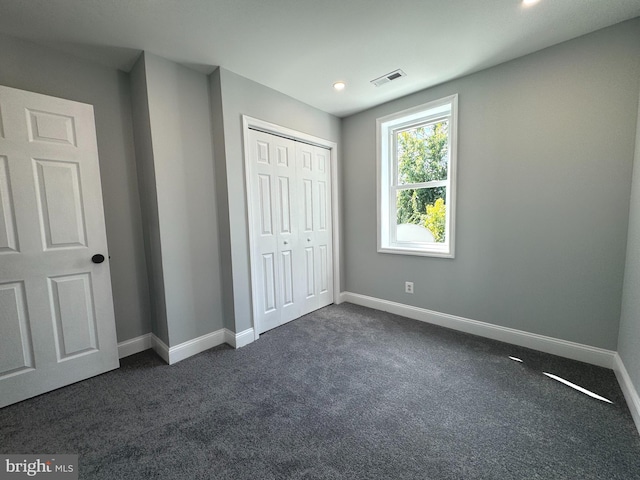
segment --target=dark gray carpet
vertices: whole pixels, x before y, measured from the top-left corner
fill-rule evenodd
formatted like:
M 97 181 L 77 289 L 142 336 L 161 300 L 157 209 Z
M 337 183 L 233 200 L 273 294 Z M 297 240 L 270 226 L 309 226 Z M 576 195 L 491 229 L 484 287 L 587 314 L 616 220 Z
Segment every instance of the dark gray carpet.
M 78 453 L 82 479 L 359 479 L 621 479 L 640 479 L 640 440 L 612 371 L 456 332 L 352 305 L 328 307 L 261 336 L 260 340 L 237 351 L 222 346 L 168 367 L 150 351 L 123 359 L 121 369 L 0 410 L 0 452 L 5 453 Z M 543 376 L 542 371 L 556 374 L 614 401 L 613 406 L 594 399 Z M 508 354 L 523 358 L 523 365 L 507 358 Z

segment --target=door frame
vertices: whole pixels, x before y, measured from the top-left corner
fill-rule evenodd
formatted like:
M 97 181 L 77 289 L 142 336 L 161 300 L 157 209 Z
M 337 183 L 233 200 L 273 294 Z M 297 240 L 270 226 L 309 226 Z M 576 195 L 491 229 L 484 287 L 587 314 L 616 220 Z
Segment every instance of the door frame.
M 254 130 L 286 138 L 292 140 L 324 148 L 330 150 L 331 186 L 331 198 L 333 265 L 333 292 L 334 304 L 339 304 L 341 299 L 340 293 L 341 289 L 340 280 L 341 276 L 340 261 L 340 223 L 338 161 L 338 143 L 311 135 L 289 128 L 246 115 L 242 115 L 242 128 L 244 152 L 245 188 L 245 196 L 247 208 L 247 227 L 249 235 L 249 254 L 250 266 L 252 326 L 254 331 L 254 340 L 259 339 L 257 320 L 256 303 L 254 299 L 258 289 L 256 284 L 257 280 L 254 274 L 254 267 L 256 263 L 253 247 L 255 240 L 255 233 L 252 228 L 253 220 L 251 190 L 251 166 L 249 136 L 249 130 Z

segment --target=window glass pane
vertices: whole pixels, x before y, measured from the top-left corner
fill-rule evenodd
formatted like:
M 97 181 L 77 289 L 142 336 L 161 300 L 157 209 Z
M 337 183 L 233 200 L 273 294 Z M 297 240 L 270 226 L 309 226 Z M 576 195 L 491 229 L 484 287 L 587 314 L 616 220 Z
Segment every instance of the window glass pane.
M 420 183 L 447 179 L 447 175 L 449 159 L 449 120 L 444 120 L 437 123 L 419 126 L 396 133 L 396 156 L 398 164 L 398 185 Z
M 397 213 L 396 218 L 396 236 L 397 242 L 426 243 L 444 243 L 446 227 L 446 187 L 437 187 L 433 188 L 411 189 L 398 190 L 396 202 Z

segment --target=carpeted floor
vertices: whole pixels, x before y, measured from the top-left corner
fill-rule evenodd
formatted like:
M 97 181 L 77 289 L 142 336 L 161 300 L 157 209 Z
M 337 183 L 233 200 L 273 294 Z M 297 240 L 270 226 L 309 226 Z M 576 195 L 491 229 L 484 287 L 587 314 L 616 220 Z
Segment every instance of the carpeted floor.
M 464 334 L 353 305 L 347 304 L 325 308 L 263 335 L 258 341 L 236 351 L 224 345 L 168 367 L 151 350 L 122 360 L 118 370 L 0 410 L 0 453 L 78 453 L 82 479 L 307 479 L 526 479 L 614 479 L 627 480 L 640 479 L 640 439 L 612 371 Z M 612 400 L 613 405 L 596 400 L 544 376 L 542 372 L 555 374 Z M 523 364 L 509 359 L 509 355 L 522 358 Z

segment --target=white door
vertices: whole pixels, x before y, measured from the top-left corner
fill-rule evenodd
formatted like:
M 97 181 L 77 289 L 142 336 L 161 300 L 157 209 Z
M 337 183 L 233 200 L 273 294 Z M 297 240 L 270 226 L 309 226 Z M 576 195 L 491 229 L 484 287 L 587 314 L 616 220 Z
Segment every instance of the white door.
M 300 205 L 299 214 L 300 240 L 304 252 L 301 267 L 301 315 L 305 314 L 333 303 L 333 290 L 331 214 L 330 152 L 326 149 L 302 143 L 296 143 L 298 197 Z
M 94 120 L 93 106 L 0 86 L 0 407 L 1 407 L 119 367 L 108 259 L 97 264 L 92 261 L 94 254 L 108 258 Z
M 257 289 L 254 301 L 260 314 L 260 333 L 278 326 L 299 316 L 299 307 L 295 301 L 294 284 L 295 280 L 294 265 L 298 243 L 298 233 L 295 221 L 297 217 L 295 203 L 292 199 L 292 194 L 295 190 L 295 143 L 287 139 L 251 130 L 250 137 L 252 179 L 250 188 L 253 207 L 252 226 L 256 241 L 252 247 L 254 261 L 253 270 L 257 284 Z
M 284 138 L 258 131 L 249 130 L 249 199 L 251 211 L 253 299 L 255 306 L 257 332 L 262 333 L 333 302 L 330 198 L 330 150 L 306 145 Z M 306 157 L 307 150 L 311 152 L 310 157 Z

